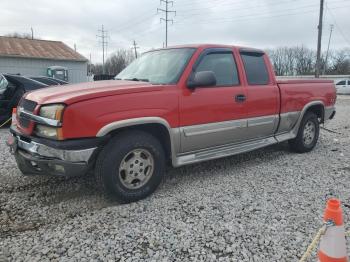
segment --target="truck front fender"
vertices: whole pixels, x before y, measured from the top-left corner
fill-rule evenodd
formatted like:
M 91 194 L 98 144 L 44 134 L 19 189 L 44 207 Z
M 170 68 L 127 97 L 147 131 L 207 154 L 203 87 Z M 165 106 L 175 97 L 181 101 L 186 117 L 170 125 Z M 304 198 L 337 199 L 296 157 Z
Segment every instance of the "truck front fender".
M 134 118 L 116 121 L 108 124 L 104 126 L 97 132 L 96 137 L 102 137 L 110 133 L 110 132 L 118 130 L 127 127 L 135 127 L 142 126 L 150 124 L 157 124 L 165 127 L 168 132 L 171 152 L 170 153 L 171 158 L 173 165 L 176 158 L 177 153 L 180 148 L 180 128 L 172 128 L 168 122 L 164 118 L 158 117 L 142 117 L 138 118 Z

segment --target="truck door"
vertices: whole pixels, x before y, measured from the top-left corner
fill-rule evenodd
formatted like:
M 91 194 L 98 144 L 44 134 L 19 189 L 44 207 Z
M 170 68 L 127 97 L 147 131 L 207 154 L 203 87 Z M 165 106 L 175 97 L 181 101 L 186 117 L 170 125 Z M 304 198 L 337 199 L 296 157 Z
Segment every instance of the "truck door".
M 266 55 L 260 51 L 240 49 L 240 56 L 241 60 L 245 72 L 244 87 L 243 87 L 246 91 L 246 100 L 244 104 L 247 115 L 248 126 L 244 137 L 249 140 L 252 139 L 257 139 L 271 136 L 275 133 L 279 119 L 279 102 L 280 104 L 279 90 L 272 71 L 272 67 Z
M 241 98 L 244 97 L 244 91 L 241 84 L 237 69 L 237 65 L 231 48 L 214 48 L 212 49 L 205 49 L 198 58 L 192 69 L 193 73 L 203 71 L 213 71 L 216 77 L 217 82 L 215 86 L 205 87 L 197 87 L 192 90 L 184 87 L 184 94 L 180 100 L 181 152 L 188 152 L 241 141 L 246 130 L 246 124 L 244 108 Z

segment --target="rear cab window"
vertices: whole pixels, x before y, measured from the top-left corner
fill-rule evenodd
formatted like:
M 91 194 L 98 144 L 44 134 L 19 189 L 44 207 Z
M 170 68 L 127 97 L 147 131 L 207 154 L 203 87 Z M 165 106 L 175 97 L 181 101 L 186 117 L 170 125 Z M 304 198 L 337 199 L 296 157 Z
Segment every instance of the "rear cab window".
M 244 67 L 247 80 L 248 84 L 251 85 L 268 85 L 269 83 L 269 75 L 267 67 L 265 61 L 263 52 L 244 51 L 240 51 L 241 58 L 243 62 Z

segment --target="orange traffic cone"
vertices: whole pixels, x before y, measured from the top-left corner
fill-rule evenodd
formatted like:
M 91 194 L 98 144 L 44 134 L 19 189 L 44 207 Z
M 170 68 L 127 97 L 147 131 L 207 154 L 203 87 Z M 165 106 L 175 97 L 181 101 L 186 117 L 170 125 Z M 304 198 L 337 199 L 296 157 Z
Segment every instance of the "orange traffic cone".
M 318 256 L 320 262 L 347 262 L 348 260 L 346 248 L 345 235 L 345 231 L 343 223 L 342 211 L 340 201 L 337 199 L 331 199 L 327 201 L 327 205 L 324 214 L 324 222 L 333 222 L 332 226 L 327 227 L 325 233 L 321 238 L 319 251 Z

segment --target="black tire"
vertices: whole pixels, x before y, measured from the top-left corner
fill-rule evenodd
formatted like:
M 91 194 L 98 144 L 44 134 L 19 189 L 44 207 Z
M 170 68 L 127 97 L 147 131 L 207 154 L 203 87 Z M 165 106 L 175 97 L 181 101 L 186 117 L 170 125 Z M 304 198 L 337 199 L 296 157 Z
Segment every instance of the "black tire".
M 289 144 L 291 149 L 295 152 L 300 153 L 310 152 L 315 146 L 318 140 L 319 134 L 319 122 L 317 116 L 317 115 L 312 112 L 307 112 L 304 116 L 300 124 L 300 126 L 296 138 L 289 140 Z M 309 136 L 309 140 L 304 133 L 304 131 L 308 124 L 309 127 L 310 125 L 314 127 L 314 135 L 312 139 Z
M 165 171 L 165 156 L 163 148 L 159 141 L 150 134 L 142 131 L 134 130 L 121 133 L 116 136 L 103 148 L 98 157 L 96 162 L 95 173 L 96 179 L 99 186 L 109 197 L 123 203 L 127 203 L 137 201 L 148 196 L 154 192 L 161 182 Z M 147 152 L 153 157 L 153 167 L 146 183 L 137 189 L 131 189 L 126 186 L 120 170 L 122 161 L 126 164 L 125 159 L 129 153 L 135 151 L 139 150 Z

